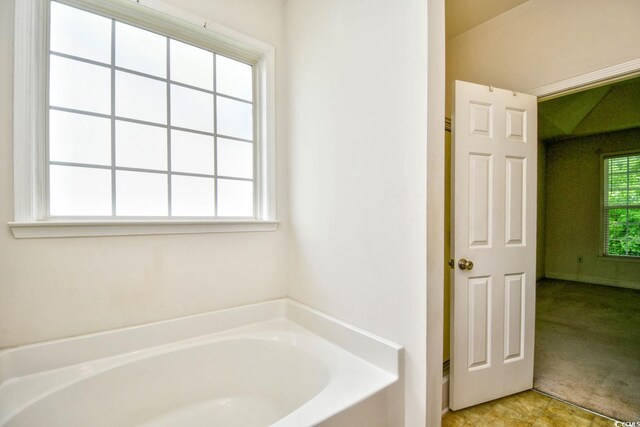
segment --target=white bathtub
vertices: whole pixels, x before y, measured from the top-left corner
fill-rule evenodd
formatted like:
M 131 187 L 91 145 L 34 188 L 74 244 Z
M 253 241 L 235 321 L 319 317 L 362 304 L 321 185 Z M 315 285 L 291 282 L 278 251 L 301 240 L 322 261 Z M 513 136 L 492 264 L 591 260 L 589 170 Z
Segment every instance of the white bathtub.
M 290 300 L 280 300 L 120 330 L 0 351 L 0 427 L 75 426 L 261 426 L 296 427 L 316 425 L 396 382 L 398 378 L 400 347 L 324 315 Z

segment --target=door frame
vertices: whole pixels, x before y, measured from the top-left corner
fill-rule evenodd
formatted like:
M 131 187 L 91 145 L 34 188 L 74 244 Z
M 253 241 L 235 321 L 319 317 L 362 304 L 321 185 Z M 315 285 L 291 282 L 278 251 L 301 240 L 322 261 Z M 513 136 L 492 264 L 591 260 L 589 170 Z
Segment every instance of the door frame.
M 427 289 L 428 304 L 427 321 L 427 346 L 432 357 L 427 358 L 427 372 L 431 374 L 427 379 L 427 390 L 442 390 L 443 375 L 442 357 L 436 357 L 432 350 L 438 349 L 442 350 L 444 335 L 444 327 L 443 323 L 444 311 L 443 301 L 439 302 L 433 299 L 444 297 L 444 276 L 437 273 L 442 270 L 443 265 L 433 265 L 428 262 Z M 537 96 L 539 102 L 551 99 L 594 87 L 630 78 L 640 76 L 640 58 L 586 73 L 532 89 L 523 92 Z M 427 182 L 445 183 L 441 174 L 444 168 L 444 154 L 439 159 L 442 163 L 441 167 L 427 169 Z M 428 199 L 433 200 L 444 206 L 444 190 L 443 185 L 437 186 L 428 186 Z M 444 220 L 443 215 L 427 215 L 427 228 L 431 230 L 439 229 L 444 230 Z M 429 115 L 430 124 L 439 120 L 442 131 L 450 119 L 444 117 L 443 108 Z M 428 416 L 427 426 L 440 426 L 440 410 L 437 416 Z M 436 243 L 441 244 L 440 250 L 446 263 L 450 257 L 449 253 L 444 255 L 444 239 L 437 239 Z M 443 396 L 434 396 L 427 393 L 428 399 L 440 403 Z M 428 401 L 426 406 L 432 409 L 436 405 L 430 405 Z M 444 141 L 444 132 L 441 133 Z M 434 160 L 428 160 L 429 164 Z

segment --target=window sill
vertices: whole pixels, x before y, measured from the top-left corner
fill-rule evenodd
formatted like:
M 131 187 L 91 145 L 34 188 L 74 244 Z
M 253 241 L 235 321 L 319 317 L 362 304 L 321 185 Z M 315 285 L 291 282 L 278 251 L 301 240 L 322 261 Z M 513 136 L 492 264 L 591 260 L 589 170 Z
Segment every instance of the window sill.
M 603 255 L 598 255 L 598 259 L 604 261 L 622 262 L 635 263 L 640 263 L 640 257 L 623 256 Z
M 170 221 L 162 220 L 143 220 L 139 221 L 50 221 L 28 222 L 12 222 L 8 224 L 15 238 L 19 239 L 38 238 L 90 237 L 111 236 L 152 235 L 182 234 L 223 233 L 250 232 L 262 232 L 275 231 L 278 227 L 280 221 L 248 220 L 174 220 Z

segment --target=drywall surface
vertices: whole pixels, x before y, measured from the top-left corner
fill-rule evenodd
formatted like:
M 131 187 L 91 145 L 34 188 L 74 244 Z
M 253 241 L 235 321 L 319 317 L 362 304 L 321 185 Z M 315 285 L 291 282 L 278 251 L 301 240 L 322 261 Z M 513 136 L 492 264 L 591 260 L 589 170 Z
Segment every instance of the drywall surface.
M 640 150 L 640 129 L 619 132 L 547 143 L 546 190 L 546 276 L 552 278 L 640 289 L 640 262 L 636 260 L 624 260 L 599 257 L 600 241 L 600 157 L 601 153 L 631 150 Z M 582 262 L 578 262 L 578 257 L 582 257 Z
M 404 411 L 397 407 L 389 409 L 389 426 L 408 426 L 425 425 L 426 381 L 426 254 L 427 64 L 427 2 L 416 0 L 393 2 L 382 0 L 289 0 L 286 7 L 286 22 L 289 64 L 288 108 L 291 241 L 290 250 L 290 296 L 329 314 L 405 345 Z M 398 398 L 389 399 L 391 408 L 398 403 Z
M 546 155 L 546 143 L 538 141 L 537 184 L 537 221 L 536 244 L 536 281 L 545 277 L 546 235 Z
M 531 0 L 488 21 L 487 21 L 447 42 L 447 112 L 451 111 L 452 82 L 457 79 L 520 91 L 526 91 L 548 84 L 635 59 L 640 58 L 640 24 L 640 2 L 636 0 Z
M 281 0 L 171 0 L 176 6 L 274 45 L 277 51 L 278 120 L 278 195 L 279 217 L 284 220 L 277 232 L 219 234 L 15 240 L 6 223 L 13 220 L 12 146 L 13 34 L 14 0 L 0 0 L 0 341 L 0 348 L 149 322 L 286 296 L 285 273 L 287 256 L 286 187 L 286 146 L 283 136 L 284 111 L 282 102 L 285 77 L 282 52 L 284 43 L 283 9 Z

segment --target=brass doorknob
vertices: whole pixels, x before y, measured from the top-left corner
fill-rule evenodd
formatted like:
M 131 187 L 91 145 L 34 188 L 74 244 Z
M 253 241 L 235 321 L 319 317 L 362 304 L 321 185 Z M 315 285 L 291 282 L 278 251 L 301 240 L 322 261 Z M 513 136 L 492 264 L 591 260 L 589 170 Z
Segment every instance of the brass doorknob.
M 472 261 L 467 260 L 463 258 L 462 258 L 458 261 L 458 265 L 461 270 L 472 270 L 474 265 Z

